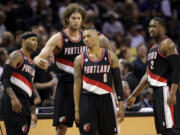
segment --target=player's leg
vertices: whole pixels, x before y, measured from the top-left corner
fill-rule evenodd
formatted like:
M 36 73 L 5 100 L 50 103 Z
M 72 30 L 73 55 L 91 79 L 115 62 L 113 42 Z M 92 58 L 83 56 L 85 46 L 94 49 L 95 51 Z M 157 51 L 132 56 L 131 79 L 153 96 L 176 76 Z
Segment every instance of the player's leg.
M 31 120 L 30 109 L 29 110 L 29 112 L 27 108 L 29 108 L 30 108 L 30 103 L 28 104 L 25 103 L 27 102 L 23 102 L 23 101 L 19 99 L 23 107 L 22 108 L 21 112 L 19 113 L 17 113 L 12 110 L 12 106 L 10 100 L 10 99 L 5 93 L 2 98 L 2 102 L 3 102 L 2 106 L 3 118 L 5 124 L 7 135 L 27 135 L 29 131 Z M 27 107 L 26 109 L 25 106 Z
M 80 104 L 80 127 L 79 127 L 81 135 L 97 135 L 97 112 L 96 110 L 97 108 L 94 96 L 92 95 L 83 95 L 85 94 L 81 95 Z
M 57 125 L 56 128 L 56 134 L 54 135 L 65 135 L 68 127 L 64 125 Z
M 165 134 L 169 135 L 170 134 L 171 135 L 171 133 L 168 132 L 173 132 L 171 130 L 171 129 L 174 125 L 174 115 L 172 115 L 173 113 L 173 106 L 169 106 L 167 103 L 167 99 L 169 94 L 169 88 L 167 85 L 166 87 L 152 88 L 154 89 L 153 98 L 153 105 L 154 113 L 155 123 L 156 129 L 158 134 L 167 135 Z M 166 133 L 170 133 L 168 134 Z
M 119 134 L 120 130 L 119 125 L 116 120 L 116 112 L 117 114 L 116 106 L 113 94 L 104 94 L 106 95 L 102 95 L 99 99 L 101 100 L 99 100 L 100 104 L 99 109 L 99 115 L 100 113 L 99 118 L 100 116 L 98 123 L 98 127 L 99 135 L 110 135 Z
M 74 106 L 73 89 L 73 83 L 71 83 L 59 82 L 57 87 L 55 99 L 54 109 L 54 113 L 53 126 L 56 126 L 56 135 L 65 135 L 68 127 L 72 127 L 73 126 L 74 118 Z

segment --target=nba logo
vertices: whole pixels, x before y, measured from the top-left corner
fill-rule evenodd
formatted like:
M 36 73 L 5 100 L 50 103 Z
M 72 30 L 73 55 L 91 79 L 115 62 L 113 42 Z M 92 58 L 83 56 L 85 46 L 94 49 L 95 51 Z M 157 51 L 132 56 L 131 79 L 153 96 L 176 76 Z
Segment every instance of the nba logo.
M 91 128 L 90 123 L 85 123 L 87 124 L 84 124 L 83 128 L 85 132 L 89 132 Z
M 22 129 L 23 133 L 27 133 L 28 130 L 28 126 L 26 124 L 22 126 Z
M 67 37 L 65 40 L 66 44 L 68 41 Z
M 105 62 L 107 60 L 106 56 L 105 58 Z
M 65 123 L 66 121 L 66 116 L 63 116 L 59 118 L 59 122 L 61 123 Z

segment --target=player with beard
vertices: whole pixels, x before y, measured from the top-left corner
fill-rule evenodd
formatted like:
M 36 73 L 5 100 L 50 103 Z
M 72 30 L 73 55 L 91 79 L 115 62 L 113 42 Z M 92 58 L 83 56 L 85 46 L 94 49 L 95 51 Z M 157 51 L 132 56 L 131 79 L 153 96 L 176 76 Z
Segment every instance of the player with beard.
M 179 61 L 178 54 L 175 43 L 168 37 L 166 35 L 165 21 L 161 18 L 160 17 L 156 17 L 152 19 L 151 20 L 149 24 L 149 32 L 150 36 L 154 41 L 155 44 L 151 47 L 148 54 L 147 63 L 147 71 L 143 77 L 142 78 L 139 84 L 130 96 L 128 97 L 127 104 L 128 107 L 131 107 L 134 102 L 135 102 L 136 98 L 145 88 L 149 86 L 153 88 L 153 108 L 154 112 L 155 124 L 158 135 L 179 135 L 180 133 L 179 127 L 180 128 L 179 114 L 177 115 L 177 111 L 179 112 L 179 105 L 177 104 L 175 109 L 176 99 L 176 94 L 179 94 L 179 92 L 176 93 L 177 89 L 178 89 L 179 77 Z
M 30 127 L 31 121 L 37 122 L 37 117 L 35 112 L 34 99 L 35 90 L 34 88 L 33 81 L 35 73 L 35 66 L 30 58 L 31 53 L 37 49 L 38 41 L 37 37 L 34 33 L 30 32 L 25 32 L 22 37 L 22 48 L 13 52 L 10 54 L 3 71 L 2 78 L 2 83 L 5 89 L 5 91 L 3 94 L 1 102 L 2 102 L 2 111 L 3 117 L 5 124 L 7 135 L 27 135 Z
M 74 118 L 74 112 L 75 114 L 74 107 L 73 86 L 73 81 L 74 81 L 73 77 L 74 71 L 73 65 L 75 57 L 81 53 L 86 50 L 86 48 L 82 40 L 82 34 L 79 30 L 83 22 L 85 21 L 86 17 L 86 13 L 84 9 L 80 6 L 77 4 L 71 3 L 65 10 L 62 16 L 62 22 L 65 28 L 65 29 L 54 35 L 48 40 L 45 46 L 42 50 L 38 56 L 36 56 L 34 60 L 36 65 L 40 67 L 41 68 L 46 69 L 48 66 L 47 58 L 52 52 L 56 52 L 55 59 L 56 64 L 58 69 L 57 70 L 58 83 L 56 91 L 55 100 L 54 111 L 53 126 L 56 126 L 56 131 L 57 135 L 65 135 L 67 128 L 73 126 Z

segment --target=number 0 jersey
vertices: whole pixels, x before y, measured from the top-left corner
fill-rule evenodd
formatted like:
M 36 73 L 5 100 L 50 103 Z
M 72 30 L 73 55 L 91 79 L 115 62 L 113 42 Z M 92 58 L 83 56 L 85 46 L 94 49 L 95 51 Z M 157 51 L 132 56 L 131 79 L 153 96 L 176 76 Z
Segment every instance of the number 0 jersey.
M 148 54 L 148 58 L 147 62 L 148 66 L 148 72 L 147 70 L 148 76 L 148 81 L 151 86 L 161 87 L 162 86 L 166 86 L 170 84 L 171 82 L 171 73 L 172 71 L 168 62 L 167 57 L 163 54 L 162 53 L 160 50 L 161 43 L 164 39 L 168 38 L 166 37 L 163 39 L 157 44 L 151 47 Z
M 94 60 L 89 56 L 88 49 L 87 51 L 82 53 L 82 81 L 83 79 L 82 93 L 88 94 L 92 94 L 92 93 L 100 95 L 106 94 L 112 92 L 112 76 L 111 67 L 110 56 L 110 52 L 105 49 L 103 49 L 102 54 L 102 58 L 101 56 L 98 60 Z

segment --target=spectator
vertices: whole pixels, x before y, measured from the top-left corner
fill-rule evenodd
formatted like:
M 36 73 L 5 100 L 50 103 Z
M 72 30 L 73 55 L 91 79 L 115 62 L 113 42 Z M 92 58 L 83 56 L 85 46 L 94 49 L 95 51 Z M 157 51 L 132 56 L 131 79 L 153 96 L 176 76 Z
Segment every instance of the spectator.
M 6 18 L 6 16 L 4 12 L 0 11 L 0 38 L 2 36 L 3 32 L 7 31 L 6 30 L 6 26 L 4 25 Z
M 16 31 L 15 36 L 15 44 L 9 48 L 9 53 L 14 52 L 12 51 L 17 50 L 21 48 L 21 44 L 22 34 L 23 32 L 19 30 L 20 31 Z
M 136 104 L 138 104 L 142 107 L 141 108 L 145 107 L 149 107 L 152 108 L 152 98 L 153 90 L 150 88 L 148 88 L 148 89 L 144 91 L 143 96 L 143 97 L 142 101 L 141 101 Z
M 54 97 L 55 92 L 54 88 L 55 90 L 58 81 L 56 77 L 55 76 L 53 61 L 53 54 L 49 56 L 48 55 L 49 68 L 45 70 L 38 67 L 36 67 L 35 80 L 34 78 L 35 86 L 37 89 L 41 98 L 42 102 L 41 106 L 53 106 L 53 98 L 51 97 Z
M 118 22 L 116 14 L 112 12 L 108 12 L 107 17 L 108 17 L 108 21 L 104 23 L 102 28 L 102 32 L 111 39 L 113 38 L 115 34 L 120 33 L 123 35 L 124 33 L 124 29 L 123 25 L 119 20 Z
M 4 47 L 8 52 L 11 46 L 12 47 L 14 44 L 14 37 L 12 33 L 8 31 L 3 33 L 1 38 L 2 38 L 1 44 L 0 47 Z
M 126 101 L 126 99 L 130 96 L 131 92 L 129 85 L 127 81 L 122 81 L 123 90 L 124 94 L 124 101 Z
M 147 49 L 145 45 L 146 44 L 141 44 L 137 46 L 137 52 L 138 56 L 137 57 L 133 62 L 133 68 L 134 66 L 133 70 L 134 74 L 137 78 L 139 81 L 144 74 L 145 74 L 146 70 L 146 65 L 147 53 Z
M 139 44 L 144 43 L 145 43 L 145 39 L 144 38 L 138 31 L 138 25 L 133 25 L 132 27 L 131 25 L 130 32 L 129 36 L 131 40 L 131 46 L 132 48 L 136 48 Z
M 0 48 L 0 79 L 1 81 L 1 77 L 5 63 L 8 57 L 8 53 L 6 49 L 4 48 Z M 0 99 L 4 90 L 3 86 L 1 82 L 0 80 Z

